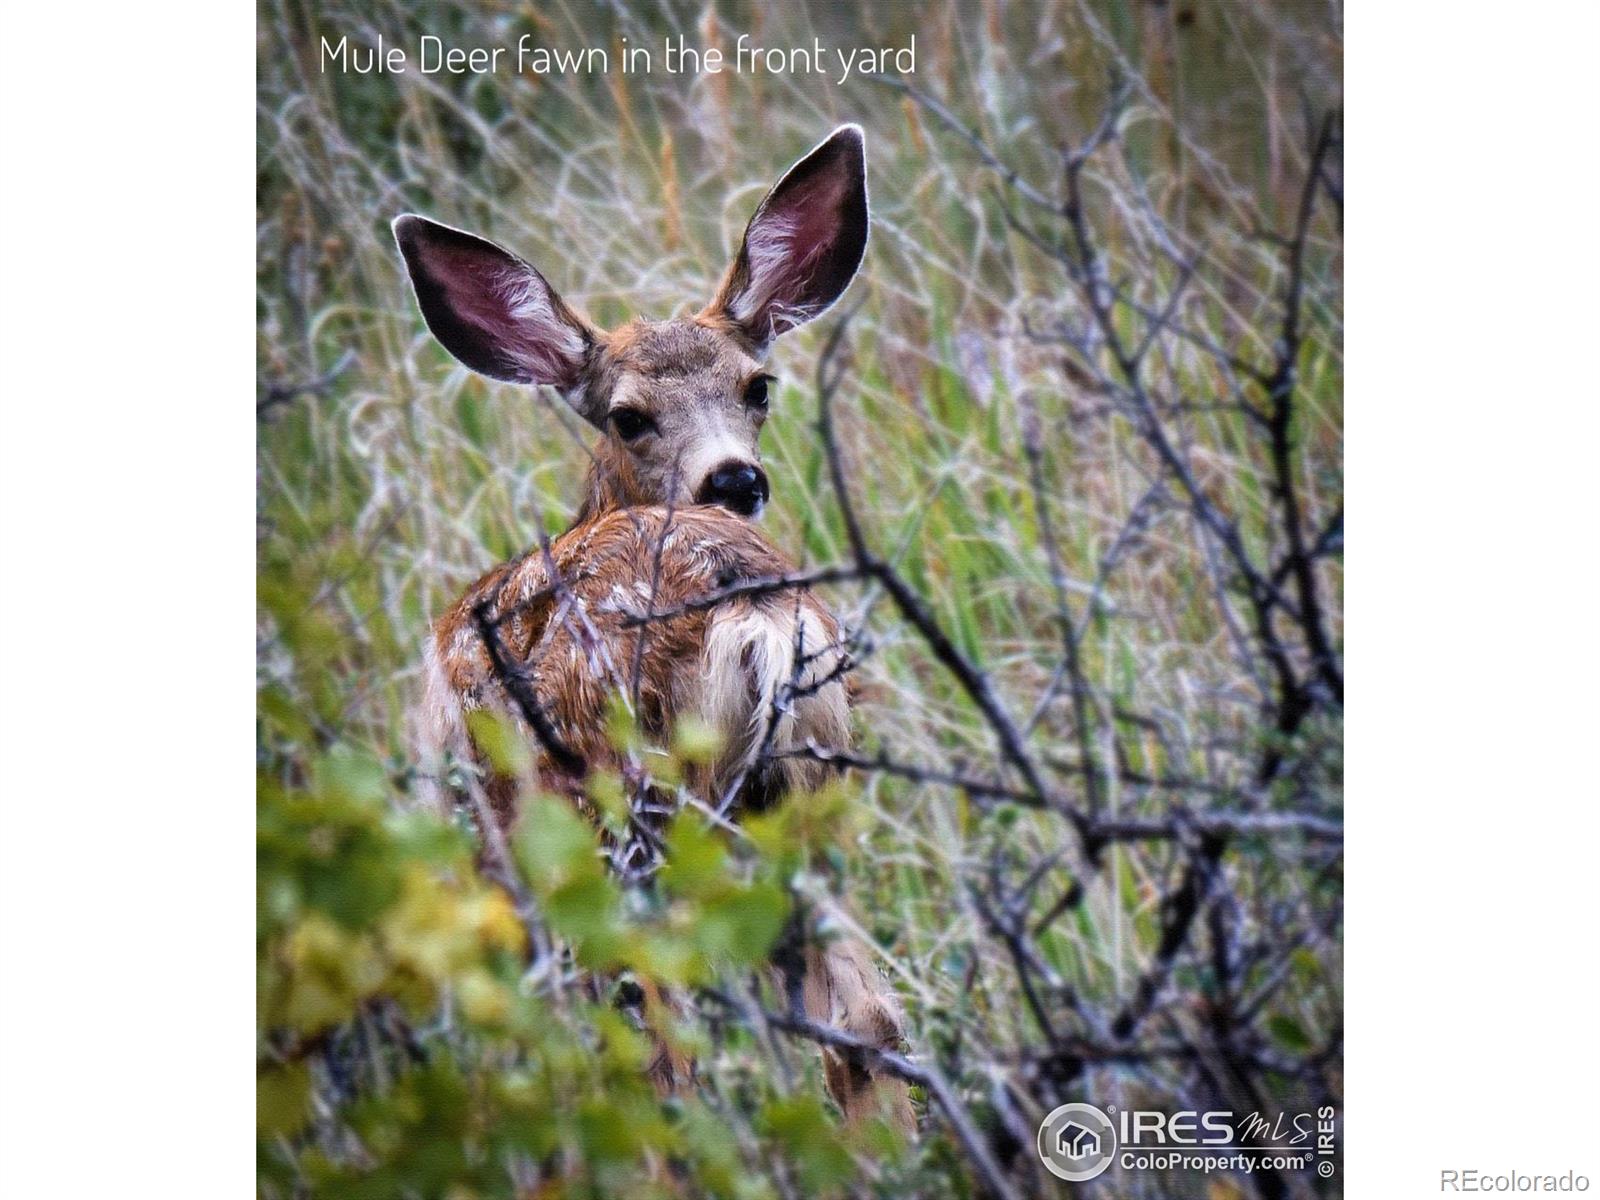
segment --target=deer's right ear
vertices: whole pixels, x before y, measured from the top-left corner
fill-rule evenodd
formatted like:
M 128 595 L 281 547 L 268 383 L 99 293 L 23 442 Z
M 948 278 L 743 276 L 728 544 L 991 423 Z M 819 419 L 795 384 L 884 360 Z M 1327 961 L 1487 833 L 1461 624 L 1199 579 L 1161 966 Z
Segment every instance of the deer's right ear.
M 791 168 L 761 202 L 750 221 L 736 259 L 705 314 L 730 320 L 762 352 L 781 334 L 821 315 L 841 296 L 861 264 L 868 236 L 868 209 L 864 139 L 861 127 L 851 124 L 839 128 Z
M 597 332 L 563 302 L 537 270 L 492 242 L 409 213 L 394 220 L 393 229 L 426 324 L 441 344 L 466 366 L 486 376 L 505 382 L 554 385 L 576 403 L 586 367 L 600 339 Z

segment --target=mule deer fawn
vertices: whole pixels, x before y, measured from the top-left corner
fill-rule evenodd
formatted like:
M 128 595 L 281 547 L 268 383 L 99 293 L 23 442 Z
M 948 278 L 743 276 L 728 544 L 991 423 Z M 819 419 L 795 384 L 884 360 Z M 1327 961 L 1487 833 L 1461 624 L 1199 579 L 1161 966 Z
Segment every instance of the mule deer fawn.
M 757 442 L 770 402 L 766 355 L 777 336 L 824 313 L 843 293 L 863 260 L 868 224 L 864 147 L 860 128 L 844 125 L 793 166 L 761 201 L 714 299 L 695 315 L 601 331 L 568 306 L 535 268 L 486 240 L 410 214 L 393 225 L 424 318 L 437 339 L 467 367 L 497 380 L 552 387 L 600 433 L 577 521 L 554 541 L 486 574 L 434 627 L 423 719 L 435 746 L 482 765 L 465 727 L 465 713 L 483 707 L 509 714 L 538 745 L 540 782 L 585 806 L 580 781 L 586 765 L 614 761 L 605 713 L 613 695 L 631 697 L 636 717 L 650 736 L 664 737 L 682 716 L 698 716 L 720 735 L 722 750 L 696 784 L 716 804 L 757 806 L 820 784 L 827 768 L 815 759 L 786 753 L 805 748 L 844 749 L 849 741 L 849 706 L 839 628 L 828 609 L 804 589 L 749 595 L 640 625 L 628 614 L 674 608 L 740 582 L 770 579 L 794 569 L 751 523 L 770 497 Z M 788 981 L 807 1015 L 886 1049 L 901 1041 L 899 1007 L 861 944 L 847 940 L 806 949 Z M 908 1131 L 914 1122 L 904 1083 L 874 1073 L 861 1057 L 824 1050 L 827 1084 L 849 1120 L 880 1113 Z M 623 874 L 648 869 L 653 830 L 667 815 L 664 803 L 633 814 L 638 836 L 610 849 Z M 485 791 L 493 820 L 506 828 L 517 819 L 516 783 L 486 770 Z M 665 1089 L 682 1083 L 691 1069 L 662 1049 L 651 1070 Z M 519 680 L 527 691 L 518 704 L 507 688 Z

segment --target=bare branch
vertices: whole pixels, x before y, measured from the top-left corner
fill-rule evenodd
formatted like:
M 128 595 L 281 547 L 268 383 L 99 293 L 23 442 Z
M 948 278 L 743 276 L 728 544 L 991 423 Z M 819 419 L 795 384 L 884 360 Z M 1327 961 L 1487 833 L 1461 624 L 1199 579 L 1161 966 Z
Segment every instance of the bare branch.
M 474 625 L 488 655 L 493 672 L 552 761 L 570 776 L 580 777 L 587 772 L 587 763 L 583 757 L 566 745 L 544 712 L 523 669 L 517 664 L 512 663 L 506 654 L 496 626 L 494 597 L 489 597 L 473 608 Z

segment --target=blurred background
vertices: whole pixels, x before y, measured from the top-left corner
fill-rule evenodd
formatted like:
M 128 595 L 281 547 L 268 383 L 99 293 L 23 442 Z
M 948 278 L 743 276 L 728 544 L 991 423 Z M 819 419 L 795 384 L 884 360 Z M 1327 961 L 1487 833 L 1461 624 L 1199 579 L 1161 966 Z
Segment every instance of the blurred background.
M 1050 1187 L 1030 1141 L 1042 1115 L 1061 1102 L 1294 1113 L 1342 1105 L 1341 573 L 1342 487 L 1341 11 L 1338 4 L 1087 0 L 877 5 L 445 3 L 263 3 L 258 22 L 259 1184 L 261 1195 L 1031 1195 Z M 996 730 L 876 586 L 840 586 L 826 597 L 863 640 L 857 722 L 863 755 L 908 769 L 858 770 L 834 793 L 712 856 L 730 882 L 640 900 L 528 846 L 533 915 L 476 876 L 469 835 L 417 812 L 409 720 L 427 626 L 478 574 L 571 523 L 586 466 L 584 427 L 556 402 L 470 375 L 432 341 L 415 309 L 387 225 L 414 210 L 509 246 L 602 325 L 701 307 L 762 194 L 792 161 L 843 120 L 866 128 L 873 223 L 833 408 L 851 494 L 871 540 L 999 697 L 1051 791 L 1029 790 L 996 754 Z M 560 961 L 525 969 L 532 921 L 578 943 L 620 936 L 606 962 L 740 996 L 776 931 L 734 924 L 730 970 L 674 969 L 664 948 L 772 894 L 779 910 L 868 936 L 907 1010 L 908 1056 L 949 1085 L 945 1101 L 918 1087 L 922 1139 L 838 1128 L 807 1046 L 763 1030 L 758 1008 L 702 1003 L 682 1032 L 701 1064 L 698 1094 L 662 1103 L 638 1073 L 642 1041 Z M 780 342 L 764 454 L 774 491 L 764 529 L 802 565 L 846 561 L 849 551 L 817 432 L 817 361 L 838 312 Z M 611 73 L 560 77 L 336 74 L 319 71 L 319 39 L 414 46 L 425 32 L 452 44 L 610 48 Z M 763 46 L 916 47 L 916 73 L 886 79 L 664 74 L 658 49 L 669 35 L 729 53 L 741 32 Z M 1334 1195 L 1340 1182 L 1303 1170 L 1169 1175 L 1113 1169 L 1084 1189 L 1102 1196 Z M 558 893 L 580 875 L 614 930 L 563 917 Z M 658 50 L 651 75 L 616 70 L 622 39 Z

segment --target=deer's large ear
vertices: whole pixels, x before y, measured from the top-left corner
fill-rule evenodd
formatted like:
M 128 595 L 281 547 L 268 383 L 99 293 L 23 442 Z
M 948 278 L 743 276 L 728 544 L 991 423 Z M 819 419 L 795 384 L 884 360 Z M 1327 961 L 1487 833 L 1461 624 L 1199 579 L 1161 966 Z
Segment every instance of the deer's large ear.
M 747 228 L 740 251 L 705 315 L 729 320 L 762 350 L 777 336 L 822 314 L 841 296 L 861 264 L 869 232 L 864 143 L 861 127 L 845 124 L 793 166 L 761 202 Z
M 516 256 L 487 240 L 409 213 L 394 220 L 393 229 L 425 321 L 439 342 L 467 367 L 495 379 L 526 384 L 549 384 L 559 389 L 583 412 L 579 387 L 600 335 L 562 301 L 539 272 Z

